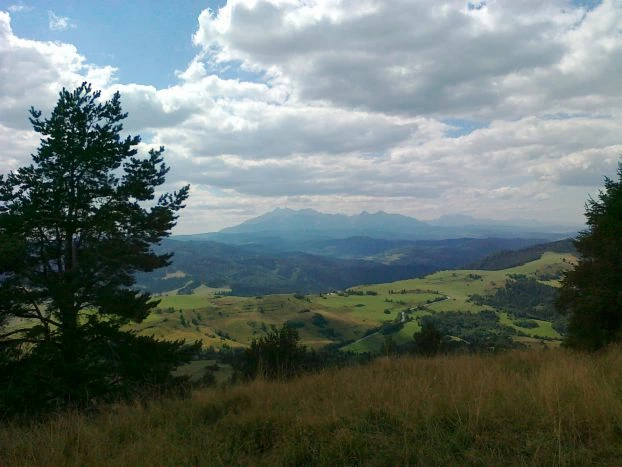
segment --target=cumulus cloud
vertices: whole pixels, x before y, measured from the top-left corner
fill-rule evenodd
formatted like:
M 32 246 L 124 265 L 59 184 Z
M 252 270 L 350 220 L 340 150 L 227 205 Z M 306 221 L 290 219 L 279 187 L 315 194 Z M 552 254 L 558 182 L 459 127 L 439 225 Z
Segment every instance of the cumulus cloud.
M 144 135 L 144 149 L 165 144 L 170 167 L 169 188 L 189 182 L 193 185 L 189 206 L 180 220 L 179 231 L 204 231 L 224 227 L 277 207 L 313 208 L 330 212 L 391 211 L 429 219 L 450 211 L 493 218 L 528 217 L 561 222 L 580 222 L 585 197 L 600 187 L 603 175 L 613 175 L 622 149 L 622 103 L 616 79 L 622 75 L 622 3 L 608 0 L 588 9 L 565 0 L 515 2 L 508 0 L 475 3 L 453 0 L 414 2 L 407 0 L 229 0 L 221 10 L 202 12 L 193 39 L 198 52 L 185 69 L 175 71 L 178 83 L 163 89 L 144 83 L 116 83 L 114 67 L 92 65 L 73 45 L 20 39 L 11 31 L 9 15 L 0 11 L 0 140 L 5 150 L 0 157 L 2 171 L 18 166 L 37 143 L 29 129 L 25 111 L 31 104 L 49 110 L 62 86 L 71 87 L 87 79 L 106 96 L 121 90 L 124 109 L 130 113 L 124 129 Z
M 349 112 L 331 108 L 273 105 L 262 103 L 243 101 L 239 102 L 214 102 L 210 108 L 192 116 L 180 127 L 163 128 L 159 134 L 163 141 L 169 141 L 189 156 L 198 159 L 228 154 L 250 159 L 280 158 L 285 160 L 293 155 L 331 154 L 336 155 L 357 152 L 360 156 L 383 158 L 387 149 L 400 142 L 409 139 L 418 128 L 415 122 L 361 112 Z
M 380 2 L 362 2 L 358 0 L 326 1 L 233 0 L 216 13 L 204 11 L 199 18 L 200 26 L 193 39 L 212 61 L 223 63 L 238 60 L 251 69 L 261 69 L 276 78 L 285 77 L 293 83 L 300 98 L 333 102 L 338 105 L 400 114 L 492 117 L 503 115 L 514 117 L 552 110 L 573 112 L 604 105 L 610 108 L 611 98 L 619 105 L 619 93 L 615 90 L 620 60 L 615 60 L 622 49 L 622 39 L 619 34 L 621 4 L 610 0 L 589 12 L 561 0 L 548 2 L 499 0 L 481 4 L 481 8 L 468 8 L 469 3 L 460 1 L 414 2 L 407 0 L 387 0 Z

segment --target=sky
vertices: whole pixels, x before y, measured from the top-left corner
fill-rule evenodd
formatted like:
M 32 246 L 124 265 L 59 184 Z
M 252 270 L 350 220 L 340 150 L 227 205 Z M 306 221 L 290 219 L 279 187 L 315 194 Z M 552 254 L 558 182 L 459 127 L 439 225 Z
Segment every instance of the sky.
M 170 171 L 165 188 L 169 191 L 191 183 L 191 195 L 174 233 L 215 231 L 280 207 L 349 214 L 382 210 L 427 219 L 458 213 L 489 219 L 527 219 L 573 225 L 582 224 L 586 198 L 597 194 L 605 176 L 615 177 L 622 149 L 622 0 L 585 1 L 499 0 L 342 0 L 84 1 L 0 1 L 0 174 L 28 163 L 39 142 L 27 119 L 30 105 L 49 115 L 61 90 L 89 81 L 105 98 L 120 90 L 123 109 L 129 113 L 124 132 L 142 135 L 141 152 L 164 144 Z

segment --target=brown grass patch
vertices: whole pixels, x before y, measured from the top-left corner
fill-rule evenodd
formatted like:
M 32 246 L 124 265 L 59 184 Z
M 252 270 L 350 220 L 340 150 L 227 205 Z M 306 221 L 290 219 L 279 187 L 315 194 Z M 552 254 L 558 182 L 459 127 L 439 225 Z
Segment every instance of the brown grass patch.
M 117 405 L 91 417 L 76 413 L 65 413 L 48 420 L 24 425 L 12 423 L 0 427 L 0 465 L 426 465 L 618 465 L 622 455 L 622 348 L 614 348 L 597 355 L 577 354 L 563 349 L 518 351 L 496 356 L 450 356 L 431 359 L 413 358 L 380 359 L 368 365 L 313 374 L 288 382 L 256 382 L 231 388 L 197 391 L 188 399 L 154 401 L 146 405 Z

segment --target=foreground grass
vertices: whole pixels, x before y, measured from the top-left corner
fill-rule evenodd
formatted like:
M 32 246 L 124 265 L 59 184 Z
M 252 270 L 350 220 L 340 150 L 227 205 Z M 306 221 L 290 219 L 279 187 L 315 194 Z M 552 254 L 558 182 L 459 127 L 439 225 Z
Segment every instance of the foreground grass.
M 426 465 L 619 465 L 622 451 L 622 347 L 597 355 L 576 354 L 563 350 L 518 351 L 498 356 L 454 356 L 431 359 L 381 359 L 369 365 L 325 372 L 282 383 L 259 381 L 233 388 L 196 391 L 190 398 L 112 407 L 93 417 L 72 413 L 24 426 L 9 424 L 0 427 L 0 465 Z

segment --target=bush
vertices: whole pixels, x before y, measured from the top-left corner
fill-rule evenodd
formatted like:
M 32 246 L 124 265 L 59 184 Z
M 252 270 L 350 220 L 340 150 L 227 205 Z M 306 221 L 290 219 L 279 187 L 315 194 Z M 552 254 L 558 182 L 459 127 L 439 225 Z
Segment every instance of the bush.
M 285 324 L 289 327 L 295 329 L 300 329 L 304 327 L 306 325 L 304 321 L 298 320 L 290 320 Z
M 311 323 L 316 326 L 319 327 L 324 327 L 328 324 L 328 320 L 322 315 L 318 313 L 316 313 L 312 316 L 311 321 Z
M 521 320 L 514 322 L 517 326 L 529 329 L 533 329 L 539 327 L 538 323 L 532 320 L 524 319 L 525 320 Z

